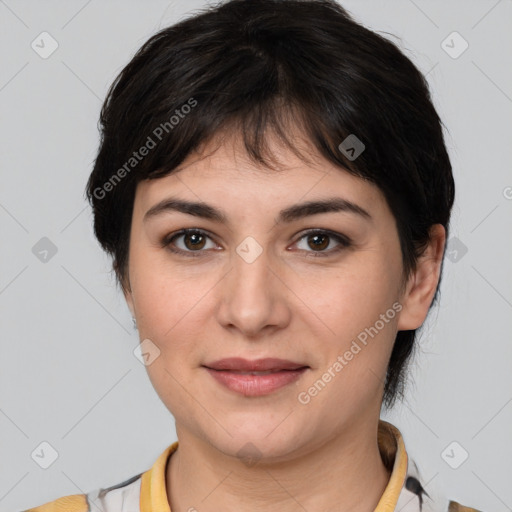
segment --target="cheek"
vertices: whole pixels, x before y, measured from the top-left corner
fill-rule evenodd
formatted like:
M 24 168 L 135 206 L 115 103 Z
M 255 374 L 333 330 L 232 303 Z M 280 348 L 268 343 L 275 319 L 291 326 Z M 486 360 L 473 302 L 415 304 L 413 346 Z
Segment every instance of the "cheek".
M 148 339 L 158 347 L 159 356 L 145 368 L 155 390 L 162 400 L 175 414 L 180 415 L 180 411 L 188 411 L 187 394 L 182 390 L 192 388 L 194 375 L 190 368 L 199 363 L 198 347 L 204 345 L 198 341 L 205 337 L 205 323 L 198 316 L 205 316 L 204 309 L 206 302 L 201 301 L 207 291 L 206 285 L 203 281 L 193 282 L 189 279 L 166 275 L 155 266 L 139 272 L 133 288 L 134 294 L 137 298 L 138 329 L 141 340 Z
M 213 322 L 212 301 L 215 287 L 219 285 L 219 275 L 214 271 L 209 272 L 192 265 L 188 267 L 172 265 L 159 254 L 153 254 L 149 251 L 141 252 L 131 260 L 132 289 L 137 313 L 137 325 L 141 340 L 148 338 L 158 347 L 161 356 L 151 365 L 147 367 L 149 374 L 163 373 L 167 368 L 175 377 L 185 377 L 184 361 L 191 365 L 200 364 L 203 347 L 212 345 L 211 327 Z M 160 378 L 169 378 L 163 374 Z
M 137 315 L 137 324 L 140 336 L 153 340 L 160 347 L 166 336 L 171 336 L 174 327 L 192 306 L 195 299 L 196 293 L 187 280 L 185 275 L 181 277 L 165 260 L 165 251 L 159 248 L 150 247 L 148 240 L 136 229 L 132 234 L 132 240 L 139 243 L 130 243 L 129 270 L 132 295 Z
M 137 299 L 137 310 L 140 317 L 138 321 L 139 331 L 143 330 L 145 335 L 160 345 L 167 343 L 170 339 L 182 339 L 175 336 L 177 332 L 182 333 L 186 326 L 186 332 L 191 334 L 199 324 L 192 320 L 198 313 L 198 307 L 207 289 L 207 283 L 203 281 L 193 281 L 175 276 L 170 277 L 158 272 L 149 270 L 141 274 L 134 288 L 134 295 Z
M 319 378 L 324 382 L 330 381 L 327 392 L 318 397 L 317 406 L 325 406 L 326 413 L 335 422 L 340 410 L 333 408 L 334 404 L 344 403 L 349 411 L 362 407 L 377 396 L 377 391 L 384 383 L 387 365 L 396 334 L 397 310 L 400 306 L 396 304 L 397 271 L 394 266 L 372 258 L 361 258 L 361 266 L 352 266 L 350 272 L 339 273 L 324 282 L 324 295 L 320 294 L 316 287 L 312 309 L 330 329 L 323 329 L 323 336 L 316 336 L 321 349 L 324 353 L 321 359 L 322 363 L 314 380 Z M 311 312 L 309 318 L 314 321 Z
M 336 271 L 318 279 L 309 281 L 308 286 L 305 281 L 301 288 L 303 300 L 315 314 L 324 321 L 327 326 L 331 327 L 332 334 L 346 339 L 354 337 L 363 329 L 372 325 L 391 307 L 398 297 L 398 288 L 399 270 L 396 266 L 376 258 L 366 258 L 362 255 L 358 264 L 350 266 L 346 271 Z
M 379 396 L 377 392 L 384 384 L 388 361 L 396 334 L 397 311 L 400 307 L 396 300 L 394 276 L 392 268 L 387 272 L 365 265 L 365 274 L 354 273 L 350 277 L 346 275 L 325 282 L 326 293 L 313 295 L 312 305 L 307 322 L 311 326 L 315 320 L 315 312 L 321 319 L 323 324 L 328 326 L 329 330 L 322 329 L 323 335 L 318 332 L 315 337 L 318 349 L 323 352 L 320 365 L 315 374 L 302 391 L 323 389 L 323 383 L 327 383 L 324 391 L 319 392 L 314 399 L 317 407 L 323 410 L 327 418 L 334 423 L 339 422 L 343 414 L 353 414 L 355 410 L 361 410 L 371 401 Z M 339 405 L 343 403 L 346 409 L 344 413 L 340 412 Z

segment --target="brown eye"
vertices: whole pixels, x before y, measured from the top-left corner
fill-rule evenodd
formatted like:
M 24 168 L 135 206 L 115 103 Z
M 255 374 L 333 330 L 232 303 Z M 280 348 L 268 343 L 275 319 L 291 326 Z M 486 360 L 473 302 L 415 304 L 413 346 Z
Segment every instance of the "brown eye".
M 298 244 L 303 240 L 307 240 L 307 248 L 303 249 L 308 257 L 311 256 L 315 257 L 318 256 L 328 256 L 337 253 L 342 250 L 351 246 L 352 243 L 350 239 L 344 235 L 338 233 L 322 230 L 311 230 L 311 231 L 304 233 L 297 243 Z M 335 242 L 335 246 L 329 250 L 324 250 L 331 245 L 332 240 Z
M 200 256 L 207 252 L 206 249 L 215 249 L 216 246 L 209 234 L 201 230 L 195 229 L 184 229 L 166 237 L 161 242 L 161 246 L 172 252 L 186 256 Z M 337 233 L 324 230 L 312 230 L 303 234 L 296 244 L 300 244 L 303 240 L 307 240 L 307 248 L 301 250 L 307 256 L 330 256 L 352 245 L 351 240 L 344 235 Z M 335 246 L 329 250 L 326 250 L 334 240 Z M 206 247 L 209 240 L 213 246 Z
M 189 256 L 199 256 L 203 253 L 207 243 L 211 238 L 208 234 L 200 230 L 194 229 L 184 229 L 179 232 L 164 238 L 161 242 L 162 247 L 166 247 L 172 252 Z M 212 249 L 216 245 L 212 243 Z
M 329 237 L 326 235 L 322 234 L 320 235 L 317 234 L 313 235 L 309 235 L 307 236 L 308 242 L 309 247 L 316 250 L 317 249 L 322 250 L 326 248 L 329 244 Z
M 205 244 L 205 237 L 199 233 L 194 232 L 192 233 L 187 233 L 183 235 L 184 244 L 187 248 L 191 250 L 198 249 L 202 249 Z

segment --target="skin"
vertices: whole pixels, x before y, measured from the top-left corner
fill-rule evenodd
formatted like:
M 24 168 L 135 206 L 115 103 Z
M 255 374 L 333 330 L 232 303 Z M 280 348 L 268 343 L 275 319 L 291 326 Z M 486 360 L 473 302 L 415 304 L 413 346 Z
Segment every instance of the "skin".
M 403 283 L 401 252 L 394 218 L 379 188 L 325 161 L 304 139 L 296 139 L 310 160 L 307 164 L 270 136 L 270 148 L 277 159 L 280 172 L 271 171 L 251 161 L 235 138 L 226 138 L 187 158 L 178 172 L 156 180 L 140 182 L 136 191 L 131 230 L 126 301 L 136 319 L 141 340 L 150 339 L 161 353 L 146 369 L 156 392 L 175 419 L 179 447 L 167 466 L 166 483 L 172 512 L 256 511 L 285 512 L 369 511 L 375 508 L 390 478 L 378 451 L 377 434 L 386 370 L 397 330 L 417 329 L 424 322 L 438 282 L 446 232 L 440 224 L 432 227 L 432 240 L 411 277 Z M 248 397 L 231 391 L 215 381 L 201 365 L 226 357 L 279 357 L 311 366 L 299 380 L 264 397 Z M 298 392 L 307 391 L 350 346 L 353 339 L 364 329 L 372 326 L 397 300 L 403 307 L 307 405 L 297 400 Z M 370 221 L 349 212 L 318 213 L 289 223 L 275 224 L 279 211 L 291 205 L 331 197 L 343 197 L 363 207 L 373 217 Z M 228 225 L 170 210 L 144 221 L 144 214 L 154 205 L 171 196 L 192 201 L 202 201 L 223 210 L 228 219 Z M 182 235 L 174 239 L 174 247 L 189 252 L 181 256 L 162 246 L 161 240 L 184 228 L 202 229 L 209 235 L 198 241 Z M 319 250 L 304 230 L 331 230 L 353 239 L 347 248 L 329 236 Z M 264 251 L 250 264 L 235 251 L 247 236 L 253 237 Z M 236 453 L 250 441 L 261 457 L 255 465 L 248 466 Z M 312 257 L 321 251 L 326 257 Z M 200 257 L 187 256 L 195 251 Z

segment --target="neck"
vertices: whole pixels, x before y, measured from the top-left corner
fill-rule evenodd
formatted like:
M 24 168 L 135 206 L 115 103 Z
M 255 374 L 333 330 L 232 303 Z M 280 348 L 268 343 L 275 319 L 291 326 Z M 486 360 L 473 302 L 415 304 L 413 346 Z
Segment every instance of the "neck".
M 172 512 L 209 512 L 250 510 L 256 512 L 296 512 L 300 510 L 311 512 L 367 512 L 375 509 L 391 476 L 382 461 L 377 442 L 378 417 L 376 422 L 347 428 L 322 444 L 287 459 L 276 461 L 264 456 L 253 465 L 245 465 L 237 458 L 224 454 L 208 443 L 177 427 L 179 447 L 171 457 L 166 472 L 166 484 Z

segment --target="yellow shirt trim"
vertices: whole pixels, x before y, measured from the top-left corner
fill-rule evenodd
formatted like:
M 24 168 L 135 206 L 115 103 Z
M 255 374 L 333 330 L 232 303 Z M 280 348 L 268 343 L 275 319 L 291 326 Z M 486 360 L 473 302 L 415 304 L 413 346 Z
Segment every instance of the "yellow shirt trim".
M 178 448 L 178 440 L 167 448 L 159 457 L 151 469 L 142 474 L 141 481 L 140 512 L 171 512 L 166 490 L 166 470 L 167 462 L 172 453 Z
M 382 496 L 377 505 L 374 512 L 393 512 L 395 508 L 404 485 L 407 473 L 408 462 L 408 458 L 403 439 L 399 430 L 392 424 L 383 420 L 379 420 L 379 438 L 387 436 L 387 443 L 379 442 L 379 449 L 387 455 L 392 455 L 393 448 L 388 448 L 388 443 L 393 442 L 393 438 L 396 443 L 395 448 L 396 452 L 394 458 L 394 462 L 390 478 Z
M 89 508 L 87 504 L 86 497 L 83 493 L 80 495 L 74 495 L 66 496 L 31 509 L 26 510 L 25 512 L 88 512 Z
M 383 420 L 379 420 L 379 450 L 388 457 L 395 458 L 389 482 L 374 512 L 393 512 L 395 508 L 406 478 L 408 459 L 403 439 L 399 430 L 391 424 Z M 166 468 L 168 459 L 178 447 L 178 440 L 165 450 L 159 457 L 152 468 L 142 474 L 140 502 L 140 512 L 152 512 L 156 510 L 160 512 L 171 512 L 166 489 Z

